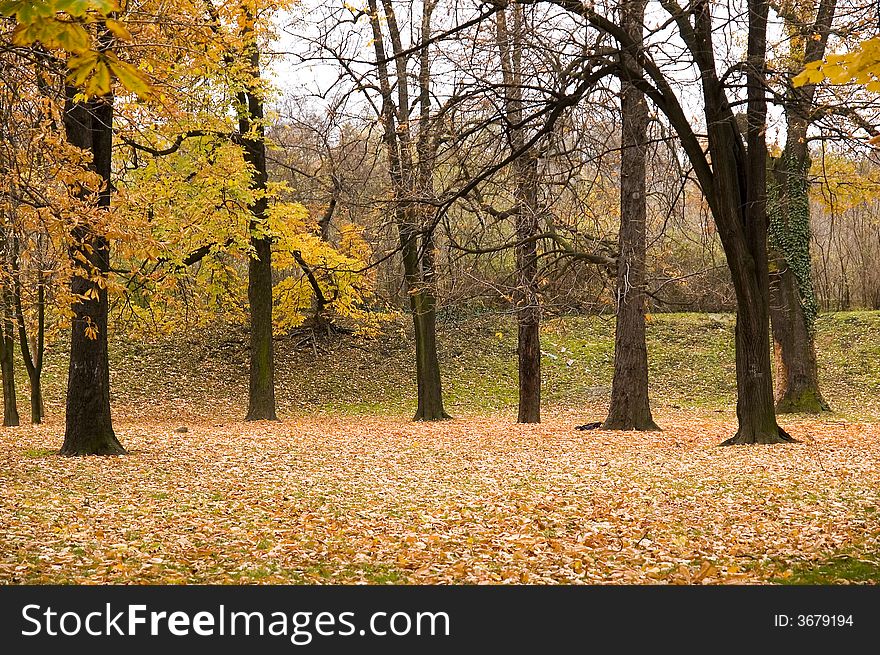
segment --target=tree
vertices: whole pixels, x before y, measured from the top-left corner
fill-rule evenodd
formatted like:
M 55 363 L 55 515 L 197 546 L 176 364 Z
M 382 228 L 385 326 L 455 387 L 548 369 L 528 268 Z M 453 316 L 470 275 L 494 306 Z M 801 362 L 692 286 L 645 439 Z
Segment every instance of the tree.
M 793 440 L 777 423 L 774 406 L 769 337 L 769 279 L 767 255 L 767 224 L 766 201 L 767 151 L 765 138 L 767 105 L 765 76 L 768 6 L 766 0 L 749 0 L 746 9 L 747 49 L 744 63 L 746 95 L 746 130 L 742 135 L 725 83 L 717 68 L 712 9 L 705 0 L 685 9 L 672 0 L 660 2 L 674 24 L 692 62 L 699 69 L 708 153 L 704 149 L 673 88 L 669 75 L 653 60 L 647 48 L 638 45 L 621 25 L 577 0 L 548 0 L 572 13 L 584 17 L 590 24 L 612 36 L 624 50 L 635 54 L 645 73 L 634 70 L 621 61 L 617 64 L 619 76 L 640 88 L 667 117 L 682 143 L 713 216 L 723 246 L 737 299 L 736 348 L 737 404 L 738 432 L 724 444 L 777 443 Z
M 603 424 L 603 429 L 624 430 L 658 430 L 651 413 L 648 392 L 648 365 L 645 330 L 646 191 L 646 166 L 648 110 L 644 95 L 637 87 L 624 80 L 621 85 L 621 146 L 619 254 L 617 260 L 615 351 L 611 398 L 608 415 Z M 621 7 L 621 26 L 630 36 L 634 44 L 641 47 L 646 0 L 626 0 Z M 639 73 L 638 57 L 624 50 L 622 54 L 628 67 Z
M 413 420 L 436 420 L 450 418 L 443 406 L 442 387 L 436 339 L 436 312 L 437 308 L 433 229 L 427 215 L 433 187 L 433 163 L 437 142 L 431 132 L 431 81 L 429 48 L 431 17 L 437 0 L 424 0 L 422 13 L 417 80 L 417 100 L 411 104 L 407 60 L 392 2 L 383 0 L 384 20 L 391 44 L 391 57 L 386 54 L 386 40 L 376 0 L 369 0 L 368 7 L 381 96 L 381 116 L 388 168 L 394 195 L 392 210 L 398 232 L 406 287 L 415 334 L 418 405 Z M 417 133 L 412 135 L 411 105 L 418 107 L 419 115 Z M 395 65 L 395 74 L 390 73 L 390 63 Z M 397 101 L 393 98 L 396 85 Z
M 0 373 L 2 373 L 3 401 L 3 425 L 7 427 L 18 426 L 20 422 L 17 406 L 14 359 L 15 341 L 15 319 L 12 280 L 7 270 L 3 270 L 2 288 L 0 288 Z M 11 249 L 10 237 L 4 233 L 3 238 L 2 249 L 7 251 Z M 4 232 L 11 231 L 9 224 L 1 226 Z
M 30 389 L 31 423 L 40 424 L 44 416 L 44 410 L 41 379 L 44 359 L 46 331 L 46 297 L 47 277 L 42 267 L 41 242 L 45 240 L 40 233 L 36 239 L 36 251 L 34 259 L 35 293 L 34 311 L 35 315 L 34 336 L 33 341 L 29 336 L 23 301 L 24 290 L 23 289 L 19 237 L 14 237 L 10 263 L 17 330 L 20 350 L 29 381 Z
M 771 159 L 768 186 L 771 276 L 770 295 L 771 322 L 776 360 L 776 412 L 818 412 L 830 409 L 819 388 L 813 328 L 818 309 L 812 282 L 812 268 L 810 256 L 810 203 L 809 198 L 811 158 L 808 146 L 808 130 L 813 112 L 816 84 L 799 88 L 788 85 L 785 92 L 786 141 L 782 153 Z M 821 0 L 812 23 L 796 5 L 783 14 L 790 37 L 789 44 L 791 67 L 799 70 L 803 65 L 821 60 L 827 45 L 837 0 Z
M 129 90 L 147 96 L 150 90 L 144 74 L 132 65 L 119 59 L 113 50 L 116 39 L 130 39 L 130 31 L 115 17 L 120 8 L 116 0 L 89 0 L 79 3 L 49 0 L 36 7 L 32 3 L 10 0 L 0 5 L 0 14 L 14 17 L 17 24 L 11 40 L 16 46 L 27 47 L 39 44 L 58 53 L 69 71 L 64 89 L 63 128 L 69 145 L 91 154 L 90 169 L 99 178 L 99 188 L 91 190 L 76 181 L 77 195 L 88 203 L 92 198 L 97 217 L 105 217 L 110 213 L 113 128 L 113 78 L 119 79 Z M 69 455 L 120 454 L 126 452 L 114 434 L 110 412 L 109 369 L 107 346 L 108 312 L 107 276 L 110 268 L 109 241 L 91 216 L 85 215 L 72 229 L 69 251 L 72 268 L 70 291 L 74 298 L 67 394 L 65 438 L 60 453 Z
M 60 129 L 62 107 L 58 101 L 53 82 L 57 77 L 54 73 L 52 60 L 25 46 L 4 55 L 0 68 L 4 83 L 0 98 L 0 179 L 0 213 L 3 221 L 2 276 L 7 318 L 4 325 L 7 333 L 17 339 L 30 386 L 31 422 L 40 423 L 44 415 L 41 379 L 47 332 L 47 302 L 65 307 L 67 295 L 62 289 L 69 271 L 64 255 L 58 256 L 69 240 L 69 226 L 64 216 L 89 213 L 89 208 L 81 206 L 72 181 L 79 180 L 86 184 L 92 173 L 85 172 L 81 165 L 82 152 L 70 147 Z M 67 321 L 66 310 L 51 311 L 50 326 L 58 320 Z M 11 365 L 12 351 L 7 340 L 0 339 L 3 353 Z
M 512 213 L 515 219 L 516 259 L 515 311 L 517 320 L 517 347 L 519 382 L 518 423 L 540 423 L 541 385 L 541 362 L 540 331 L 541 309 L 538 291 L 538 267 L 537 244 L 539 211 L 537 197 L 538 171 L 537 148 L 527 149 L 523 116 L 523 72 L 522 68 L 523 28 L 522 6 L 516 5 L 512 8 L 513 27 L 509 30 L 505 10 L 496 13 L 497 40 L 503 80 L 506 121 L 508 125 L 510 148 L 516 157 L 512 163 L 516 205 Z
M 67 391 L 65 439 L 60 452 L 66 455 L 125 454 L 125 450 L 115 435 L 111 420 L 108 339 L 108 294 L 106 281 L 110 266 L 110 242 L 91 222 L 84 221 L 73 228 L 70 258 L 74 268 L 69 290 L 74 298 Z M 86 101 L 78 101 L 79 90 L 67 84 L 65 91 L 64 126 L 68 143 L 92 154 L 91 168 L 99 175 L 101 186 L 97 194 L 97 208 L 104 212 L 110 212 L 113 112 L 112 93 Z
M 252 217 L 249 225 L 250 243 L 253 252 L 248 263 L 248 297 L 250 312 L 250 352 L 249 403 L 246 420 L 277 420 L 275 405 L 273 336 L 272 331 L 272 238 L 267 223 L 268 199 L 266 195 L 268 177 L 266 155 L 263 99 L 260 84 L 260 53 L 254 28 L 254 16 L 243 5 L 241 9 L 243 49 L 242 55 L 245 60 L 246 80 L 237 94 L 237 109 L 241 137 L 245 160 L 252 168 L 252 189 L 257 193 L 249 209 Z

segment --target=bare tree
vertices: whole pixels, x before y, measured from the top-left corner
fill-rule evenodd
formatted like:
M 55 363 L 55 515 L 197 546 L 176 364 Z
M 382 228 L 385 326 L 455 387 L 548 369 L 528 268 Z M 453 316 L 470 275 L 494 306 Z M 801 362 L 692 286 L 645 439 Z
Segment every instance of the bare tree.
M 508 28 L 506 10 L 499 11 L 496 15 L 497 40 L 504 86 L 504 108 L 511 151 L 518 154 L 512 165 L 516 204 L 514 209 L 516 245 L 516 292 L 515 308 L 518 329 L 517 352 L 518 356 L 519 390 L 518 423 L 540 423 L 541 387 L 541 353 L 539 336 L 541 309 L 538 291 L 538 272 L 537 239 L 539 228 L 538 216 L 539 212 L 537 193 L 538 175 L 537 148 L 526 149 L 523 119 L 522 97 L 523 85 L 523 10 L 519 4 L 511 8 L 513 19 L 513 29 Z
M 645 276 L 647 203 L 646 198 L 646 168 L 648 109 L 644 94 L 635 86 L 624 79 L 621 91 L 621 147 L 619 252 L 617 262 L 616 313 L 614 374 L 608 415 L 603 425 L 604 429 L 627 430 L 658 430 L 651 413 L 648 393 L 648 363 L 645 336 Z M 641 47 L 646 0 L 624 0 L 621 9 L 621 26 L 637 46 Z M 622 53 L 626 67 L 640 73 L 637 53 L 631 54 L 624 49 Z
M 619 58 L 618 75 L 640 88 L 666 116 L 676 131 L 710 207 L 723 245 L 737 299 L 736 351 L 738 432 L 725 443 L 774 443 L 793 440 L 776 422 L 774 406 L 769 337 L 769 281 L 767 255 L 766 171 L 766 55 L 768 3 L 764 0 L 748 0 L 746 8 L 747 45 L 745 60 L 740 68 L 745 74 L 746 130 L 741 134 L 725 77 L 717 68 L 712 6 L 704 0 L 684 9 L 673 0 L 660 2 L 672 21 L 690 59 L 698 69 L 706 131 L 707 153 L 674 90 L 672 78 L 653 59 L 648 48 L 639 45 L 617 22 L 588 5 L 574 0 L 551 0 L 555 4 L 585 19 L 588 23 L 614 37 L 621 47 L 635 55 L 645 72 L 634 70 Z
M 386 36 L 376 0 L 370 0 L 368 4 L 381 97 L 381 115 L 389 174 L 394 195 L 392 210 L 399 235 L 401 256 L 415 334 L 418 404 L 414 420 L 435 420 L 449 418 L 443 406 L 442 387 L 436 339 L 436 293 L 434 227 L 430 222 L 431 201 L 433 194 L 433 165 L 437 142 L 432 130 L 431 103 L 431 77 L 429 44 L 432 12 L 437 3 L 433 0 L 423 0 L 417 79 L 417 98 L 412 102 L 407 64 L 408 55 L 404 48 L 393 4 L 387 0 L 383 0 L 384 24 L 387 32 Z M 413 127 L 410 112 L 413 106 L 418 108 L 417 127 Z

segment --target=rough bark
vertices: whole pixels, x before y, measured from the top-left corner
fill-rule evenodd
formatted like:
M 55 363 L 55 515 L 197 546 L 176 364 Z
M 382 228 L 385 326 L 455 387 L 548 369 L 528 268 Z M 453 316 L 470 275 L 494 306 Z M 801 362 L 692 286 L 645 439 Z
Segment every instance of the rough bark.
M 781 413 L 805 412 L 816 413 L 830 409 L 819 389 L 813 327 L 817 306 L 813 292 L 809 254 L 809 181 L 806 174 L 810 162 L 805 148 L 796 148 L 801 152 L 791 152 L 788 148 L 774 164 L 771 173 L 774 179 L 768 185 L 771 214 L 770 312 L 776 364 L 776 412 Z M 798 163 L 792 163 L 791 158 L 796 158 Z
M 619 252 L 617 263 L 614 371 L 609 409 L 603 428 L 610 430 L 659 430 L 651 414 L 648 392 L 648 366 L 645 317 L 646 201 L 646 171 L 648 108 L 643 94 L 631 84 L 622 81 L 621 98 L 621 156 Z M 622 10 L 622 25 L 637 44 L 641 45 L 646 0 L 626 0 Z M 625 55 L 634 69 L 638 70 L 637 60 L 630 55 Z
M 777 251 L 770 251 L 773 259 L 770 286 L 770 311 L 775 361 L 775 380 L 776 413 L 819 413 L 831 409 L 819 390 L 818 369 L 812 328 L 808 325 L 796 280 L 785 258 Z
M 444 409 L 442 397 L 442 386 L 436 340 L 436 301 L 431 290 L 424 290 L 411 295 L 411 307 L 415 332 L 417 369 L 417 382 L 418 404 L 413 420 L 419 421 L 440 420 L 451 418 Z
M 245 160 L 252 168 L 251 189 L 257 192 L 257 198 L 250 207 L 250 244 L 253 250 L 248 264 L 248 296 L 250 315 L 249 403 L 246 420 L 277 420 L 274 389 L 274 360 L 272 326 L 273 294 L 271 240 L 266 229 L 268 203 L 265 194 L 268 178 L 265 142 L 263 101 L 259 94 L 260 62 L 259 53 L 251 27 L 247 28 L 244 35 L 247 43 L 248 73 L 249 81 L 245 89 L 238 94 L 239 129 L 241 134 Z
M 110 387 L 107 331 L 109 306 L 106 285 L 99 285 L 94 279 L 108 275 L 110 266 L 109 243 L 105 237 L 96 233 L 87 221 L 74 228 L 70 256 L 74 271 L 71 282 L 71 291 L 76 299 L 73 306 L 67 393 L 65 438 L 60 453 L 67 455 L 112 455 L 126 453 L 113 430 L 110 407 Z M 99 209 L 110 209 L 111 183 L 113 100 L 110 96 L 86 102 L 74 102 L 75 88 L 67 87 L 63 124 L 69 144 L 92 152 L 92 167 L 101 177 L 103 186 L 98 198 Z
M 20 352 L 29 378 L 30 392 L 31 422 L 35 424 L 41 423 L 44 416 L 44 411 L 41 384 L 45 338 L 45 283 L 42 271 L 37 271 L 37 313 L 36 336 L 32 345 L 29 341 L 22 301 L 22 294 L 18 256 L 18 243 L 15 239 L 12 260 L 12 271 L 15 313 L 18 330 Z
M 255 253 L 250 256 L 248 271 L 248 296 L 250 311 L 250 356 L 249 379 L 249 403 L 246 420 L 277 420 L 275 406 L 274 383 L 274 361 L 272 327 L 272 291 L 271 244 L 269 240 L 252 236 L 251 243 Z
M 770 203 L 771 265 L 770 310 L 776 367 L 776 413 L 808 412 L 815 413 L 831 409 L 820 392 L 813 329 L 817 308 L 812 282 L 812 266 L 810 256 L 810 237 L 809 172 L 811 163 L 807 139 L 809 119 L 814 103 L 815 86 L 797 87 L 791 86 L 787 91 L 784 105 L 786 117 L 786 145 L 781 156 L 772 161 L 768 189 Z M 815 20 L 808 29 L 789 20 L 786 27 L 796 35 L 790 42 L 796 60 L 803 65 L 823 58 L 836 7 L 836 0 L 821 0 Z
M 772 443 L 790 441 L 791 437 L 778 427 L 775 418 L 769 340 L 769 279 L 767 257 L 766 175 L 767 155 L 765 139 L 766 117 L 766 39 L 768 6 L 766 0 L 748 0 L 748 34 L 746 72 L 747 92 L 747 135 L 744 144 L 723 80 L 719 77 L 713 41 L 712 3 L 701 1 L 683 7 L 673 0 L 660 0 L 699 71 L 703 97 L 706 140 L 696 134 L 671 80 L 644 49 L 635 44 L 629 34 L 613 21 L 597 12 L 593 5 L 572 0 L 549 0 L 567 10 L 585 17 L 591 25 L 614 37 L 617 42 L 638 53 L 643 75 L 620 62 L 619 69 L 621 78 L 637 85 L 666 116 L 677 135 L 710 208 L 721 239 L 737 299 L 736 357 L 739 431 L 728 443 Z
M 15 346 L 12 302 L 12 294 L 5 284 L 2 293 L 2 326 L 0 326 L 0 373 L 2 373 L 3 403 L 3 427 L 10 427 L 18 426 L 20 421 L 17 404 L 14 363 L 14 352 Z
M 514 310 L 517 322 L 518 394 L 518 423 L 540 423 L 541 387 L 541 360 L 540 337 L 541 306 L 538 291 L 538 260 L 536 235 L 539 231 L 537 156 L 530 152 L 516 159 L 512 164 L 515 205 L 514 215 L 517 244 L 515 249 L 516 269 L 516 282 Z M 525 144 L 525 136 L 523 127 L 522 7 L 515 4 L 512 8 L 513 26 L 509 29 L 505 10 L 499 11 L 496 18 L 496 34 L 505 91 L 505 110 L 509 132 L 510 148 L 512 152 L 521 152 Z
M 427 44 L 420 51 L 418 82 L 419 131 L 415 145 L 411 134 L 409 82 L 404 51 L 392 3 L 388 0 L 382 1 L 392 52 L 399 56 L 393 58 L 395 69 L 393 84 L 377 0 L 369 0 L 368 5 L 382 101 L 380 119 L 383 126 L 383 138 L 394 197 L 393 216 L 398 231 L 405 286 L 409 298 L 415 336 L 417 392 L 419 402 L 413 420 L 440 420 L 450 418 L 443 406 L 441 377 L 436 338 L 436 287 L 434 277 L 434 245 L 431 230 L 425 230 L 427 206 L 418 200 L 431 197 L 435 143 L 431 138 L 430 103 L 430 62 Z M 426 44 L 430 36 L 430 21 L 435 2 L 424 0 L 423 5 L 421 40 Z M 396 104 L 394 97 L 394 86 L 397 92 Z
M 747 119 L 745 165 L 738 207 L 741 214 L 742 233 L 736 232 L 737 238 L 731 239 L 732 233 L 727 231 L 728 243 L 725 249 L 737 297 L 737 318 L 735 327 L 738 432 L 724 445 L 761 443 L 765 444 L 792 441 L 791 437 L 777 425 L 774 409 L 769 337 L 769 278 L 767 248 L 767 231 L 768 227 L 766 193 L 767 172 L 765 75 L 766 39 L 768 8 L 767 0 L 749 0 L 749 29 L 747 43 Z M 732 140 L 735 121 L 729 121 L 727 126 Z M 722 189 L 729 182 L 721 177 Z M 727 135 L 720 135 L 723 142 Z M 734 176 L 739 172 L 732 170 Z

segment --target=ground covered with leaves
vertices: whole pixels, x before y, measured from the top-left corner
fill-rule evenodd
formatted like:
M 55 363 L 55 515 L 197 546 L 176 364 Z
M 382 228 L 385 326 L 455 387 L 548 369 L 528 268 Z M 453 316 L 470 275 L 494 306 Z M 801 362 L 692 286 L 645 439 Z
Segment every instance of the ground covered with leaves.
M 718 448 L 735 430 L 734 318 L 727 314 L 668 314 L 652 316 L 648 328 L 652 406 L 663 433 L 637 434 L 574 431 L 573 426 L 604 418 L 613 365 L 613 320 L 603 316 L 558 318 L 542 326 L 545 422 L 539 426 L 516 426 L 516 328 L 510 317 L 487 314 L 443 318 L 438 327 L 447 407 L 457 419 L 436 424 L 413 424 L 412 339 L 404 316 L 375 338 L 297 333 L 277 338 L 276 390 L 282 423 L 243 423 L 247 393 L 247 337 L 241 326 L 132 338 L 117 325 L 111 349 L 112 396 L 117 432 L 131 454 L 120 458 L 62 458 L 54 454 L 61 445 L 66 364 L 62 342 L 50 348 L 44 373 L 48 424 L 0 430 L 0 582 L 345 582 L 349 583 L 608 582 L 736 583 L 751 582 L 880 582 L 880 312 L 823 314 L 816 325 L 820 379 L 834 414 L 782 418 L 782 423 L 801 443 L 783 446 Z M 27 415 L 26 383 L 19 380 L 20 406 Z
M 186 583 L 709 583 L 878 581 L 880 534 L 880 425 L 839 419 L 798 419 L 784 424 L 802 443 L 776 446 L 717 447 L 735 428 L 730 412 L 662 410 L 657 417 L 663 433 L 574 432 L 583 413 L 558 411 L 540 426 L 518 426 L 503 415 L 467 416 L 436 424 L 412 423 L 401 417 L 329 416 L 290 418 L 278 423 L 234 423 L 230 414 L 187 424 L 188 432 L 175 432 L 181 422 L 120 419 L 117 432 L 131 454 L 123 457 L 63 458 L 52 453 L 59 447 L 60 423 L 4 431 L 0 446 L 0 583 Z

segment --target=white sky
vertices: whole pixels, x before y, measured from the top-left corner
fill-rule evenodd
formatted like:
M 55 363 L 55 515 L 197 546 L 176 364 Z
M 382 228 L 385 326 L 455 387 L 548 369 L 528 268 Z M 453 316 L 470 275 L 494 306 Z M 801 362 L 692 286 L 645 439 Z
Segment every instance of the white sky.
M 683 48 L 675 27 L 669 27 L 661 33 L 654 34 L 651 38 L 655 60 L 662 65 L 678 88 L 681 104 L 690 114 L 694 125 L 699 126 L 703 122 L 702 99 L 694 68 L 672 64 Z M 270 75 L 282 95 L 302 97 L 311 94 L 318 94 L 331 86 L 338 76 L 338 67 L 331 63 L 323 64 L 319 63 L 297 64 L 295 56 L 288 55 L 276 57 L 270 68 Z M 302 0 L 290 11 L 279 14 L 277 18 L 278 38 L 274 46 L 276 51 L 285 53 L 302 52 L 308 39 L 316 36 L 315 28 L 300 20 L 316 11 L 324 11 L 342 7 L 343 1 Z M 717 30 L 716 45 L 719 68 L 723 70 L 728 65 L 741 58 L 745 47 L 745 32 L 728 28 Z M 724 0 L 713 5 L 714 16 L 719 26 L 731 15 L 741 14 L 745 0 Z M 657 1 L 649 1 L 646 16 L 646 26 L 650 31 L 670 19 Z M 768 143 L 779 138 L 782 125 L 782 109 L 771 105 L 769 109 Z M 372 60 L 373 54 L 368 39 L 368 25 L 365 18 L 361 18 L 356 29 L 361 33 L 359 37 L 363 59 Z M 782 22 L 771 12 L 768 40 L 772 43 L 782 41 Z M 464 16 L 472 16 L 479 3 L 472 0 L 464 0 L 456 4 L 462 7 Z M 451 13 L 436 12 L 443 26 L 454 24 Z M 399 16 L 401 21 L 411 2 L 396 2 L 402 9 Z M 313 96 L 309 101 L 318 110 L 322 102 Z M 353 0 L 352 4 L 365 4 L 364 0 Z

